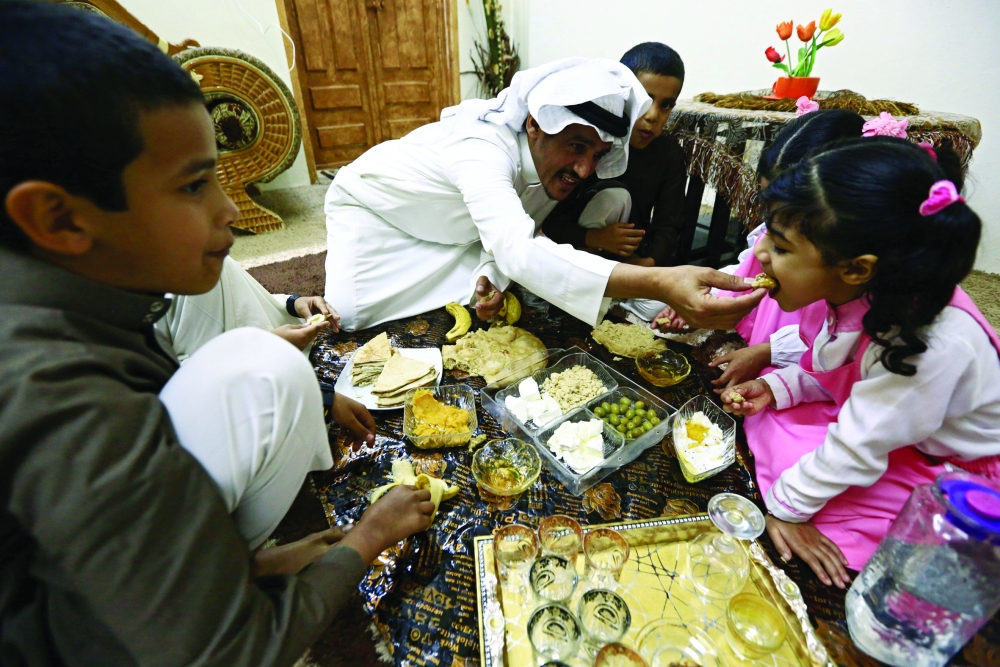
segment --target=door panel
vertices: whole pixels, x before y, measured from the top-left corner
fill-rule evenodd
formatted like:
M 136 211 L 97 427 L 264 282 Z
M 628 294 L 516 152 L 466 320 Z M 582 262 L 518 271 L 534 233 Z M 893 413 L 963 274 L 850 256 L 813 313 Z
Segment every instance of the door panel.
M 447 33 L 452 29 L 444 3 L 455 0 L 278 0 L 285 3 L 289 31 L 300 55 L 296 75 L 300 82 L 308 140 L 312 143 L 317 168 L 344 166 L 379 141 L 400 138 L 419 126 L 438 120 L 442 108 L 454 103 L 454 79 L 457 75 Z

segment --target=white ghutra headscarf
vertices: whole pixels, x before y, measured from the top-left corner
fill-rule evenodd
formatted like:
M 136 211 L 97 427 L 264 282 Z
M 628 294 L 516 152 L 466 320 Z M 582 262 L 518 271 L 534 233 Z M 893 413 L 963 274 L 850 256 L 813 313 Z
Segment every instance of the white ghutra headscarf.
M 609 153 L 601 159 L 597 169 L 598 177 L 604 179 L 620 176 L 627 168 L 629 138 L 636 120 L 647 111 L 652 102 L 637 78 L 624 64 L 608 59 L 567 58 L 516 73 L 509 87 L 487 103 L 487 110 L 479 115 L 479 120 L 509 127 L 512 131 L 521 132 L 529 113 L 546 134 L 556 134 L 572 123 L 594 126 L 601 139 L 613 143 Z

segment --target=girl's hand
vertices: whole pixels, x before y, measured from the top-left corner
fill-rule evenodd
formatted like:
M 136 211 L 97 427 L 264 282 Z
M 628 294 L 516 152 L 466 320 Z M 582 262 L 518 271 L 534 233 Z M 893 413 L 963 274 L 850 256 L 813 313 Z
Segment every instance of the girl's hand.
M 724 410 L 743 416 L 751 416 L 758 413 L 766 407 L 773 404 L 775 399 L 767 383 L 761 379 L 756 379 L 722 390 L 721 395 Z M 734 394 L 742 398 L 734 400 Z
M 799 523 L 785 522 L 769 514 L 766 518 L 766 529 L 782 558 L 789 561 L 793 554 L 799 556 L 814 572 L 821 581 L 828 586 L 834 584 L 843 590 L 851 581 L 846 569 L 848 561 L 839 548 L 816 528 L 811 522 Z
M 733 351 L 715 358 L 708 363 L 708 367 L 716 367 L 724 362 L 729 364 L 718 379 L 711 381 L 713 385 L 727 389 L 736 384 L 759 377 L 760 371 L 771 363 L 771 348 L 770 343 L 764 343 Z M 715 389 L 715 393 L 722 393 L 723 389 Z
M 294 308 L 298 315 L 304 319 L 308 319 L 314 315 L 319 314 L 325 314 L 332 330 L 336 334 L 340 329 L 340 315 L 327 303 L 323 297 L 317 296 L 310 297 L 301 297 L 294 302 Z
M 669 332 L 680 331 L 687 327 L 687 323 L 683 319 L 679 317 L 674 309 L 668 305 L 663 308 L 653 319 L 650 325 L 651 329 L 657 329 L 664 332 Z M 668 320 L 661 323 L 660 320 Z
M 340 393 L 335 393 L 332 409 L 332 418 L 335 423 L 348 429 L 353 435 L 346 440 L 347 445 L 355 450 L 363 442 L 369 446 L 374 445 L 376 425 L 369 411 L 363 404 Z
M 322 328 L 331 326 L 330 321 L 325 321 L 314 324 L 296 325 L 282 325 L 271 332 L 296 346 L 298 349 L 303 350 L 314 340 Z

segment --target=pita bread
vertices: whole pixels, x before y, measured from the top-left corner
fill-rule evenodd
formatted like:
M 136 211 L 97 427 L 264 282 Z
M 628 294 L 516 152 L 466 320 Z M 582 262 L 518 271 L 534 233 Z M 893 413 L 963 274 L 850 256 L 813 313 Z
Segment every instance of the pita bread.
M 392 353 L 392 348 L 386 332 L 383 332 L 363 345 L 354 355 L 353 360 L 355 367 L 361 364 L 376 362 L 384 362 L 388 360 Z
M 434 366 L 402 355 L 394 355 L 386 363 L 381 375 L 372 390 L 372 394 L 381 394 L 394 393 L 404 386 L 424 377 L 434 370 Z
M 424 376 L 394 391 L 386 392 L 372 393 L 381 399 L 389 399 L 404 395 L 410 390 L 422 387 L 433 383 L 437 378 L 437 370 L 433 368 Z

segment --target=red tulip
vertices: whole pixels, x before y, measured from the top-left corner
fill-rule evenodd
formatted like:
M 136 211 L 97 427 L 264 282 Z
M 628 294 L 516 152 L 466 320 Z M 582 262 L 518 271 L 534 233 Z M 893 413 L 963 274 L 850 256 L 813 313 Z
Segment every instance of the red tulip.
M 779 63 L 784 60 L 784 56 L 782 56 L 772 47 L 768 47 L 765 52 L 765 55 L 768 60 L 773 63 Z
M 816 29 L 816 22 L 812 21 L 806 26 L 801 25 L 797 26 L 797 33 L 800 40 L 804 42 L 811 40 Z
M 793 21 L 789 21 L 787 22 L 783 22 L 778 24 L 776 28 L 777 33 L 780 39 L 784 41 L 790 38 L 792 34 L 793 26 Z

